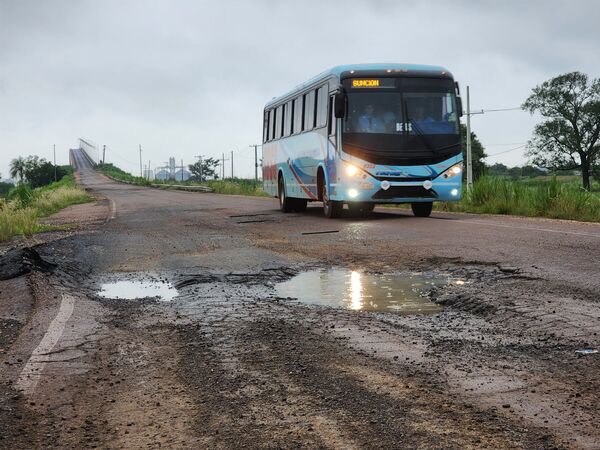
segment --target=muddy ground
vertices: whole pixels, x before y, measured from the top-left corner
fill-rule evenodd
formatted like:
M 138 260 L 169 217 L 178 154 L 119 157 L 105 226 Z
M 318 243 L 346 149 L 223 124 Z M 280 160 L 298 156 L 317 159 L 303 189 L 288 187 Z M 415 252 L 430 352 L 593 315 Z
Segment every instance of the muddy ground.
M 600 448 L 599 414 L 600 354 L 581 354 L 575 350 L 599 347 L 600 225 L 555 221 L 437 213 L 430 219 L 413 218 L 407 211 L 378 209 L 371 218 L 324 219 L 318 205 L 301 214 L 280 214 L 271 199 L 164 191 L 117 184 L 95 173 L 80 159 L 81 181 L 99 197 L 97 202 L 70 208 L 51 220 L 81 224 L 73 229 L 13 242 L 0 250 L 5 278 L 0 284 L 0 448 L 594 448 Z M 368 274 L 432 274 L 460 281 L 427 290 L 427 297 L 444 307 L 441 313 L 426 315 L 404 315 L 308 305 L 278 296 L 275 286 L 301 272 L 334 267 Z M 135 280 L 169 283 L 179 291 L 170 303 L 151 298 L 128 300 L 99 297 L 103 282 Z

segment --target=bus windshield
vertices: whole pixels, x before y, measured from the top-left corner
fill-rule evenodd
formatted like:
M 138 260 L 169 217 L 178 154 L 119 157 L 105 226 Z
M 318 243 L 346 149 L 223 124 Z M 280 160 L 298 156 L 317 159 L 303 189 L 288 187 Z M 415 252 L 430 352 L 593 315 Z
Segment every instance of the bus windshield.
M 347 110 L 342 125 L 342 151 L 374 164 L 394 164 L 398 165 L 431 164 L 442 161 L 460 153 L 460 125 L 456 105 L 455 86 L 453 80 L 447 78 L 395 77 L 386 78 L 348 78 L 341 81 L 347 94 Z
M 460 131 L 454 92 L 448 91 L 428 89 L 420 89 L 397 91 L 366 91 L 356 92 L 351 90 L 348 94 L 348 110 L 344 123 L 344 131 L 350 133 L 409 134 L 456 134 Z

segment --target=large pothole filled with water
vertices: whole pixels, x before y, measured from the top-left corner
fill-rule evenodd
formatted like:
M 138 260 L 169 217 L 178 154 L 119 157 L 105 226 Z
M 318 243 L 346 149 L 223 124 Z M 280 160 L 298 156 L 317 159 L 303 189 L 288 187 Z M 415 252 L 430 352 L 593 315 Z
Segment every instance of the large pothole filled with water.
M 358 311 L 385 312 L 401 314 L 434 314 L 442 311 L 443 307 L 431 301 L 428 297 L 428 293 L 434 288 L 442 287 L 451 284 L 462 284 L 463 280 L 451 280 L 448 276 L 424 274 L 369 274 L 358 271 L 336 268 L 327 270 L 314 270 L 301 273 L 287 281 L 277 284 L 275 288 L 278 296 L 297 299 L 300 303 L 341 308 Z

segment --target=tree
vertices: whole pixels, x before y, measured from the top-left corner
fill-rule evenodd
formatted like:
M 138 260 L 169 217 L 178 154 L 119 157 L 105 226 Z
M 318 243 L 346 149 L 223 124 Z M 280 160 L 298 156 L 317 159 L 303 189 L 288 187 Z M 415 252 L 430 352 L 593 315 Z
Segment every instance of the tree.
M 18 158 L 12 160 L 10 164 L 10 176 L 15 179 L 18 175 L 20 181 L 23 182 L 24 178 L 24 173 L 26 169 L 26 161 L 23 157 L 19 156 Z
M 486 169 L 484 160 L 486 157 L 485 150 L 475 133 L 471 130 L 471 142 L 472 164 L 473 179 L 476 180 L 485 173 Z M 466 126 L 461 124 L 461 146 L 465 163 L 465 171 L 466 169 L 466 162 L 467 158 L 466 153 L 466 141 L 467 133 Z
M 508 173 L 509 168 L 505 165 L 501 163 L 496 163 L 487 168 L 487 173 L 491 175 L 498 176 L 506 176 Z
M 219 164 L 219 160 L 214 158 L 207 158 L 202 160 L 188 166 L 189 170 L 193 174 L 193 178 L 197 181 L 204 181 L 210 178 L 217 179 L 216 169 Z
M 33 188 L 38 187 L 52 183 L 55 179 L 55 170 L 54 165 L 45 159 L 37 156 L 30 156 L 26 158 L 19 157 L 11 161 L 10 168 L 11 177 L 19 177 L 20 182 L 27 181 Z M 61 179 L 68 172 L 63 168 L 57 165 L 56 170 L 57 179 Z
M 533 178 L 534 177 L 546 175 L 546 172 L 537 167 L 536 167 L 532 165 L 526 165 L 521 168 L 521 176 Z
M 533 138 L 528 142 L 528 155 L 536 166 L 557 170 L 566 169 L 581 169 L 583 189 L 590 190 L 590 172 L 600 153 L 599 139 L 600 135 L 600 79 L 588 80 L 588 76 L 579 72 L 571 72 L 551 79 L 534 88 L 531 95 L 521 107 L 530 113 L 539 112 L 546 120 L 535 126 Z
M 25 161 L 25 167 L 24 176 L 28 183 L 34 188 L 50 184 L 55 181 L 55 169 L 54 165 L 45 159 L 34 156 L 29 156 Z M 67 173 L 62 167 L 58 166 L 56 168 L 56 179 L 59 180 Z

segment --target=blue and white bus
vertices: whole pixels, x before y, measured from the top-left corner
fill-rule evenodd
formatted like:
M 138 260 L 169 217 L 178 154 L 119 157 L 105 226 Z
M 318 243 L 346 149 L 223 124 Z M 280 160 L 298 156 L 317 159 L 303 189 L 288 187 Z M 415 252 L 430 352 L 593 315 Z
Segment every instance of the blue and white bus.
M 460 93 L 451 73 L 443 67 L 402 64 L 361 64 L 333 67 L 269 102 L 264 110 L 263 149 L 263 175 L 265 191 L 278 198 L 282 212 L 304 211 L 309 201 L 323 201 L 325 215 L 330 218 L 341 216 L 344 203 L 355 214 L 369 214 L 376 204 L 410 203 L 415 216 L 430 216 L 433 201 L 459 200 L 461 196 L 462 162 L 459 118 L 462 113 Z

